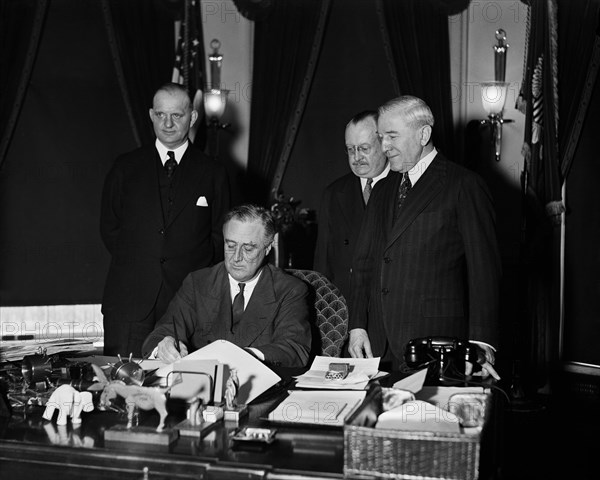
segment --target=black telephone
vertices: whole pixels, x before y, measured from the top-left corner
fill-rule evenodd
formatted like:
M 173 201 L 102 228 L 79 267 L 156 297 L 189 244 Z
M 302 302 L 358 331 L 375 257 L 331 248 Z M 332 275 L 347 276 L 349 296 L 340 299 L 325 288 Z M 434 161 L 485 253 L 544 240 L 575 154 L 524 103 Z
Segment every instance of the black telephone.
M 409 341 L 406 347 L 404 356 L 406 364 L 409 368 L 414 369 L 429 367 L 426 384 L 431 385 L 449 384 L 459 378 L 465 378 L 465 362 L 473 363 L 473 371 L 481 370 L 481 364 L 485 362 L 485 352 L 476 344 L 453 337 L 441 336 L 432 336 L 413 339 Z

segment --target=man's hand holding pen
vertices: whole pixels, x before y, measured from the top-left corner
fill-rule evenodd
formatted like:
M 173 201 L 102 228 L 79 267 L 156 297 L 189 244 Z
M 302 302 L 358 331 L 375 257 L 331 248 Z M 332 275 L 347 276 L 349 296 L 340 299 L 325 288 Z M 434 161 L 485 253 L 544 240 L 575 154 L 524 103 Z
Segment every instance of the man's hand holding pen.
M 158 343 L 157 348 L 156 358 L 166 363 L 172 363 L 189 354 L 186 346 L 183 342 L 179 341 L 179 348 L 176 348 L 176 342 L 174 338 L 170 336 L 166 336 Z

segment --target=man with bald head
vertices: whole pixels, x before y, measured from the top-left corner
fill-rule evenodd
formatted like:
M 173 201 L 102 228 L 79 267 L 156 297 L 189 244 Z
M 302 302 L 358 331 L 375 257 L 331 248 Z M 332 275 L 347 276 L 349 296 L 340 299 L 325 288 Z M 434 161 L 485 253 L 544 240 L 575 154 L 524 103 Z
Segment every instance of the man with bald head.
M 140 356 L 142 343 L 165 311 L 169 302 L 189 272 L 215 264 L 223 258 L 222 221 L 230 206 L 228 181 L 224 167 L 206 156 L 188 140 L 189 130 L 199 117 L 186 90 L 179 84 L 169 83 L 160 87 L 155 93 L 149 115 L 156 137 L 155 142 L 118 157 L 106 178 L 102 198 L 100 227 L 102 238 L 112 257 L 104 291 L 102 307 L 104 318 L 104 354 Z
M 356 245 L 349 308 L 349 353 L 354 357 L 380 357 L 394 369 L 401 365 L 406 345 L 411 339 L 432 336 L 446 336 L 469 340 L 480 341 L 486 357 L 481 374 L 498 376 L 494 369 L 494 347 L 498 343 L 499 327 L 498 322 L 500 262 L 495 229 L 495 214 L 490 193 L 484 182 L 477 174 L 447 160 L 434 146 L 432 140 L 434 118 L 430 109 L 422 99 L 407 95 L 391 100 L 379 108 L 377 128 L 383 151 L 387 157 L 392 171 L 374 192 L 370 200 Z
M 357 236 L 366 206 L 372 190 L 379 181 L 385 178 L 389 171 L 388 161 L 382 150 L 376 131 L 377 111 L 364 111 L 354 116 L 348 123 L 345 130 L 345 150 L 351 172 L 336 180 L 325 189 L 321 202 L 318 219 L 318 234 L 314 265 L 314 269 L 322 273 L 332 281 L 348 299 L 350 290 L 351 261 Z

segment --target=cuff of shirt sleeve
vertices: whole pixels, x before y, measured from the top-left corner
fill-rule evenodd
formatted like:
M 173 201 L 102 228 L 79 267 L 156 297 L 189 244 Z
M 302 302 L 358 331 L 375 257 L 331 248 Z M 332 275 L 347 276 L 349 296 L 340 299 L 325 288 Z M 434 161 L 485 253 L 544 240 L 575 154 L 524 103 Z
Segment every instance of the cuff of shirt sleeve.
M 266 360 L 265 359 L 265 357 L 263 353 L 259 350 L 255 348 L 249 347 L 247 347 L 247 350 L 249 350 L 258 358 L 262 361 Z

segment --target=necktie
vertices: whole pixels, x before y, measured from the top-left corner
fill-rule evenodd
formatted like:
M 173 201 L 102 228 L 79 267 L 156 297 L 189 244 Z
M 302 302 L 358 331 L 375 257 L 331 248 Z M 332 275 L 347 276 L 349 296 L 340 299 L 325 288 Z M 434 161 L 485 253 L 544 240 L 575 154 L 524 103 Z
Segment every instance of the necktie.
M 239 291 L 234 298 L 232 306 L 232 324 L 231 329 L 232 333 L 241 320 L 244 312 L 244 296 L 243 294 L 245 286 L 245 283 L 238 283 Z
M 372 178 L 368 178 L 365 187 L 363 191 L 363 197 L 365 205 L 367 204 L 372 191 L 372 186 L 373 180 Z
M 168 151 L 167 153 L 168 157 L 169 157 L 165 163 L 164 167 L 166 171 L 168 179 L 169 178 L 171 178 L 175 169 L 177 165 L 177 163 L 175 159 L 175 156 L 173 151 Z
M 404 172 L 402 180 L 398 192 L 397 202 L 396 219 L 398 218 L 400 211 L 402 205 L 408 193 L 412 187 L 412 184 L 408 175 L 408 172 Z

